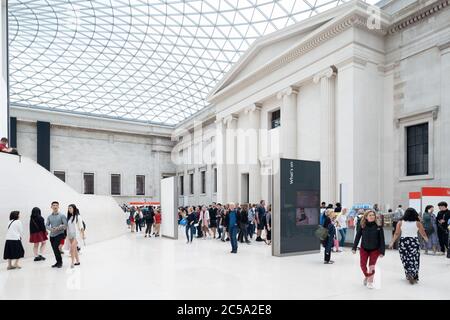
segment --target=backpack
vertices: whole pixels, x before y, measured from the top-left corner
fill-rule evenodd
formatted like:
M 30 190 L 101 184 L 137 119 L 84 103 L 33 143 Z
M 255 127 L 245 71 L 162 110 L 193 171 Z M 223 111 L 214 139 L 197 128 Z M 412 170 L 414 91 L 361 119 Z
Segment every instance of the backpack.
M 328 235 L 328 229 L 327 229 L 321 225 L 319 225 L 317 230 L 315 232 L 315 236 L 322 241 L 325 241 L 327 239 Z

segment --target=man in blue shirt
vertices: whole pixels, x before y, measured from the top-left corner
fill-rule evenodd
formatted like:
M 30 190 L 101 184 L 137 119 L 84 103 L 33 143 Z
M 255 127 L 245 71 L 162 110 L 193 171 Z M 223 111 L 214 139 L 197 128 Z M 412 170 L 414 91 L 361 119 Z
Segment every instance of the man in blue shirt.
M 229 206 L 229 213 L 227 214 L 229 237 L 230 235 L 230 241 L 232 249 L 231 253 L 237 253 L 238 244 L 237 239 L 237 212 L 234 203 L 230 203 Z

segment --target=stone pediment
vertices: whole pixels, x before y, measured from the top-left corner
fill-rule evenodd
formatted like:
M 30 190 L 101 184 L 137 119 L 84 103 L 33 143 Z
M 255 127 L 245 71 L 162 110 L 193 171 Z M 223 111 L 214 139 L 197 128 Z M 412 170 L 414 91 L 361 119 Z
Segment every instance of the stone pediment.
M 221 97 L 232 88 L 246 86 L 255 79 L 271 72 L 295 59 L 302 54 L 314 48 L 346 29 L 355 25 L 364 27 L 371 13 L 369 5 L 361 1 L 352 1 L 345 4 L 329 10 L 284 29 L 265 36 L 255 41 L 247 51 L 238 61 L 209 94 L 208 101 L 214 103 L 220 95 Z M 385 32 L 385 27 L 389 18 L 384 14 L 381 15 L 382 23 L 383 27 L 381 32 Z

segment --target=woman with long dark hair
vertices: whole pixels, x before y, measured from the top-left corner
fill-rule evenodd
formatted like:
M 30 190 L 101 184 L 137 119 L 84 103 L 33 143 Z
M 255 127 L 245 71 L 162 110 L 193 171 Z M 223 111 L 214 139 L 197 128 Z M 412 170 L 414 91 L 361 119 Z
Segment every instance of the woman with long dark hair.
M 30 220 L 30 243 L 33 243 L 34 247 L 33 246 L 34 257 L 35 255 L 34 261 L 41 261 L 46 259 L 41 255 L 45 252 L 46 241 L 48 240 L 46 227 L 45 226 L 45 221 L 41 214 L 41 209 L 35 206 L 32 210 Z M 40 250 L 38 249 L 40 245 Z
M 414 208 L 408 208 L 405 212 L 401 220 L 397 224 L 396 230 L 392 240 L 389 246 L 391 250 L 396 240 L 400 237 L 399 244 L 399 250 L 400 256 L 405 272 L 406 278 L 411 284 L 415 284 L 419 279 L 420 257 L 420 245 L 418 237 L 418 231 L 425 241 L 429 241 L 428 237 L 421 222 L 420 223 L 419 215 Z
M 352 249 L 352 253 L 355 254 L 360 241 L 361 239 L 360 254 L 360 267 L 365 277 L 363 282 L 365 286 L 370 289 L 374 288 L 373 284 L 375 271 L 375 266 L 378 259 L 383 257 L 385 253 L 385 241 L 383 228 L 377 224 L 376 217 L 376 212 L 373 210 L 367 210 L 364 214 L 356 231 L 356 235 Z
M 72 268 L 76 266 L 80 265 L 78 250 L 78 244 L 80 239 L 84 238 L 84 227 L 83 222 L 78 209 L 75 204 L 68 205 L 67 221 L 68 225 L 67 230 L 67 238 L 69 242 L 69 249 L 72 262 L 71 267 Z

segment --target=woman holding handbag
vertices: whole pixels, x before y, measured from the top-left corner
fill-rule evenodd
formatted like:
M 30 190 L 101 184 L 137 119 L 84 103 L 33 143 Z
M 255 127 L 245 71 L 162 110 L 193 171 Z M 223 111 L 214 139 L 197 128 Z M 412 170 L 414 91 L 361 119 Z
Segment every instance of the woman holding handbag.
M 48 237 L 47 231 L 45 225 L 45 220 L 41 215 L 41 211 L 39 207 L 34 207 L 31 214 L 30 221 L 30 243 L 33 243 L 33 251 L 35 256 L 34 261 L 42 261 L 46 259 L 42 255 L 44 252 L 46 244 Z M 40 250 L 38 249 L 40 245 Z
M 432 249 L 434 256 L 438 250 L 439 244 L 439 240 L 437 235 L 437 231 L 436 216 L 434 213 L 434 207 L 431 205 L 427 205 L 423 214 L 423 225 L 426 233 L 428 237 L 428 241 L 425 244 L 425 254 L 428 254 L 428 251 Z
M 336 234 L 336 229 L 334 225 L 334 222 L 336 218 L 336 214 L 333 209 L 330 209 L 326 210 L 324 219 L 323 223 L 323 227 L 328 231 L 327 237 L 326 238 L 322 243 L 325 249 L 324 256 L 324 264 L 333 264 L 334 262 L 331 258 L 331 253 L 334 241 Z
M 375 266 L 378 258 L 382 258 L 385 253 L 385 244 L 384 231 L 382 226 L 378 225 L 376 219 L 376 214 L 374 210 L 369 210 L 364 213 L 357 229 L 355 238 L 352 249 L 352 253 L 355 254 L 357 249 L 358 244 L 361 239 L 360 252 L 360 267 L 365 277 L 363 282 L 365 286 L 370 289 L 374 289 L 373 283 L 375 271 Z
M 10 220 L 8 227 L 7 233 L 5 238 L 6 240 L 4 250 L 4 260 L 8 260 L 7 270 L 20 269 L 19 263 L 19 259 L 24 258 L 24 249 L 21 241 L 23 234 L 23 227 L 22 223 L 19 219 L 20 211 L 12 211 L 9 218 Z M 14 266 L 12 263 L 13 259 L 15 261 Z

